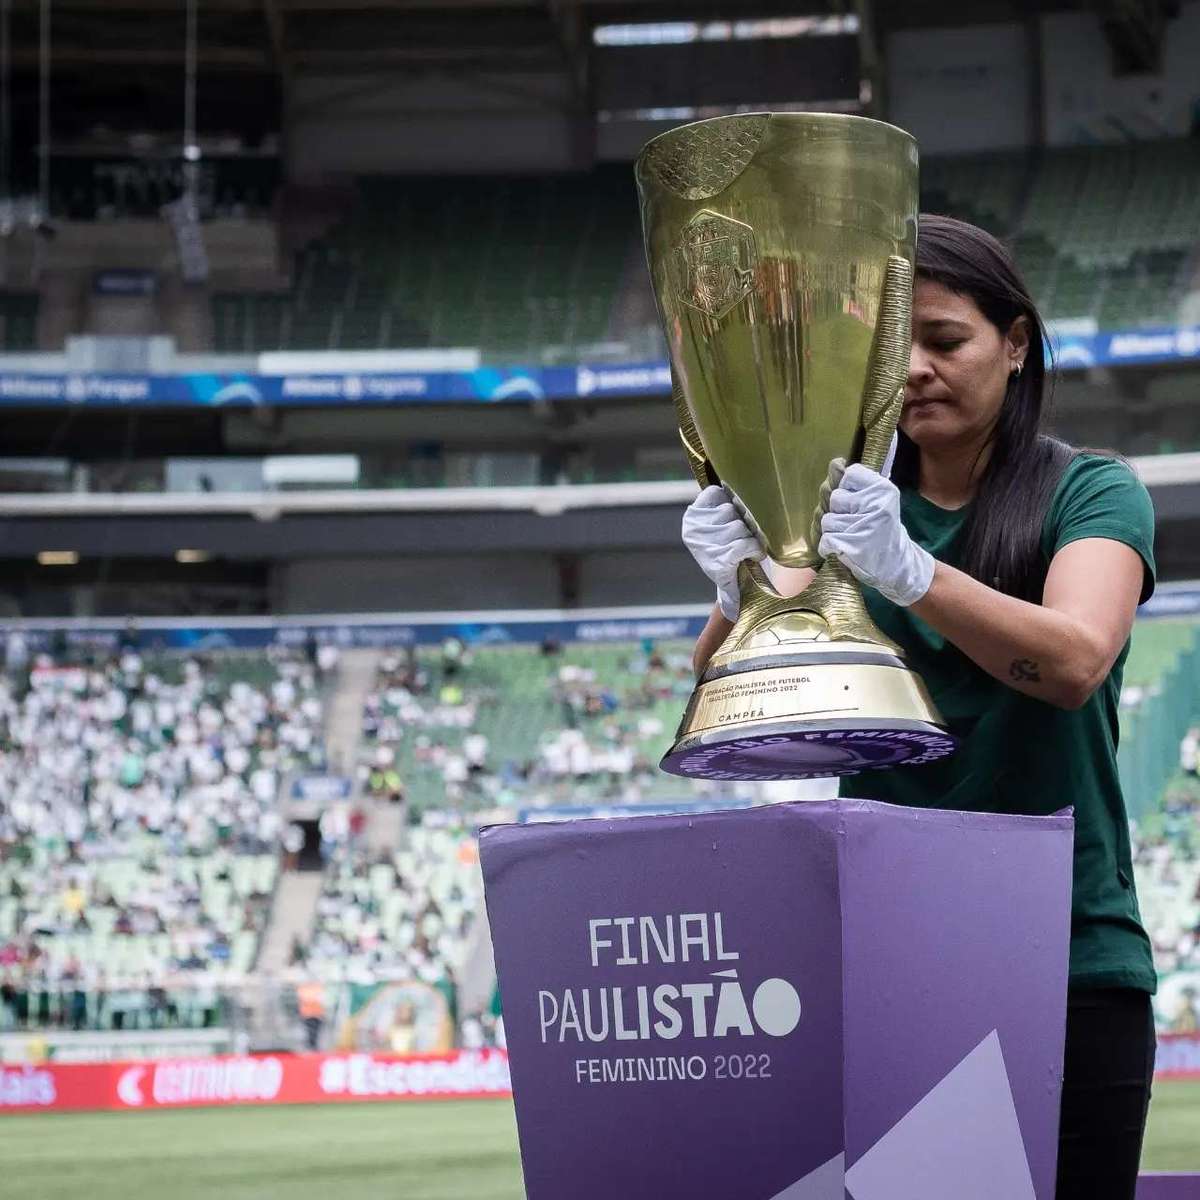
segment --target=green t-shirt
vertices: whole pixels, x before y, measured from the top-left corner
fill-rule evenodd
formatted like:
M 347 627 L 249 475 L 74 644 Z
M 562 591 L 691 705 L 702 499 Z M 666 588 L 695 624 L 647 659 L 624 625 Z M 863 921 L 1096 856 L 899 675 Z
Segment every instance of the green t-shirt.
M 1134 886 L 1127 815 L 1117 771 L 1118 705 L 1128 641 L 1106 679 L 1079 710 L 1066 710 L 1022 694 L 993 678 L 908 609 L 891 604 L 872 588 L 864 588 L 868 608 L 876 623 L 906 651 L 908 665 L 922 676 L 950 731 L 962 741 L 956 753 L 932 764 L 864 773 L 842 780 L 841 794 L 911 806 L 1046 815 L 1073 805 L 1075 826 L 1070 984 L 1074 987 L 1125 987 L 1154 992 L 1156 985 L 1149 940 L 1142 926 Z M 1084 538 L 1103 537 L 1129 544 L 1145 563 L 1144 601 L 1154 589 L 1153 510 L 1147 491 L 1125 463 L 1093 455 L 1080 455 L 1071 462 L 1058 485 L 1044 523 L 1040 546 L 1045 566 L 1062 546 Z M 901 488 L 902 522 L 912 538 L 941 562 L 959 566 L 962 527 L 971 507 L 946 511 L 923 498 L 914 488 Z

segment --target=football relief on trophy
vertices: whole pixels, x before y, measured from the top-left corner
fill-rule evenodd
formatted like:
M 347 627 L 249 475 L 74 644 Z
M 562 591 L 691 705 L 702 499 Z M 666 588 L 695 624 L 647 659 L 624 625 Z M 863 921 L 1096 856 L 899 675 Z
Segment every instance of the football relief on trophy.
M 835 457 L 881 470 L 900 414 L 908 360 L 918 201 L 918 156 L 914 139 L 902 129 L 845 114 L 759 114 L 719 117 L 678 128 L 649 141 L 635 165 L 648 263 L 671 361 L 677 419 L 685 452 L 700 486 L 722 483 L 771 559 L 784 566 L 815 568 L 812 582 L 794 598 L 781 597 L 757 562 L 740 564 L 740 615 L 696 685 L 662 768 L 675 774 L 708 778 L 769 780 L 839 775 L 940 759 L 956 747 L 919 676 L 905 664 L 903 652 L 870 619 L 860 587 L 842 562 L 819 556 L 821 485 Z

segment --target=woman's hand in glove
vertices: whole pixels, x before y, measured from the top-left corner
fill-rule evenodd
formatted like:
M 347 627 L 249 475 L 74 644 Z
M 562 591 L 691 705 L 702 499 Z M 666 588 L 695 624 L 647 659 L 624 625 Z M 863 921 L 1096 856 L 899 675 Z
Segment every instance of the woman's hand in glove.
M 713 485 L 703 489 L 685 511 L 682 524 L 682 536 L 685 545 L 704 573 L 716 585 L 718 603 L 722 613 L 730 622 L 737 619 L 740 603 L 737 574 L 739 564 L 746 559 L 763 560 L 766 552 L 736 509 L 724 487 Z
M 901 523 L 899 490 L 888 479 L 861 464 L 854 464 L 846 469 L 829 499 L 829 510 L 821 519 L 821 536 L 818 549 L 822 556 L 836 555 L 861 583 L 871 586 L 898 605 L 909 606 L 921 599 L 929 589 L 935 569 L 935 559 L 913 541 Z

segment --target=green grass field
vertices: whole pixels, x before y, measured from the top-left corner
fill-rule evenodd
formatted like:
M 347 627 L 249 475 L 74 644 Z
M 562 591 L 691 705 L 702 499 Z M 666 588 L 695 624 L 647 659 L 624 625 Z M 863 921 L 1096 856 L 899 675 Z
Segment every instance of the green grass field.
M 346 1105 L 315 1107 L 220 1109 L 128 1114 L 48 1115 L 0 1118 L 0 1195 L 18 1200 L 125 1200 L 158 1197 L 174 1200 L 328 1200 L 522 1200 L 512 1107 L 506 1102 Z M 1200 1170 L 1200 1084 L 1174 1083 L 1157 1087 L 1145 1158 L 1147 1168 Z

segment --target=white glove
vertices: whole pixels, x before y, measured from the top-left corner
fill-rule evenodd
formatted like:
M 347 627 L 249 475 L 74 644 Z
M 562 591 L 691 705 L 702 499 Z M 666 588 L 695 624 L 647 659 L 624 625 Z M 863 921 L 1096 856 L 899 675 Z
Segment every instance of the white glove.
M 740 607 L 740 598 L 737 580 L 738 565 L 745 559 L 762 560 L 766 555 L 764 549 L 738 512 L 724 487 L 712 485 L 702 490 L 685 511 L 682 524 L 682 536 L 685 545 L 704 573 L 716 585 L 718 605 L 728 620 L 735 621 Z
M 819 551 L 822 556 L 837 555 L 859 581 L 873 587 L 894 603 L 907 607 L 921 599 L 929 589 L 934 575 L 935 559 L 913 541 L 901 523 L 899 490 L 888 479 L 861 464 L 854 464 L 847 469 L 830 497 L 829 510 L 822 518 Z

